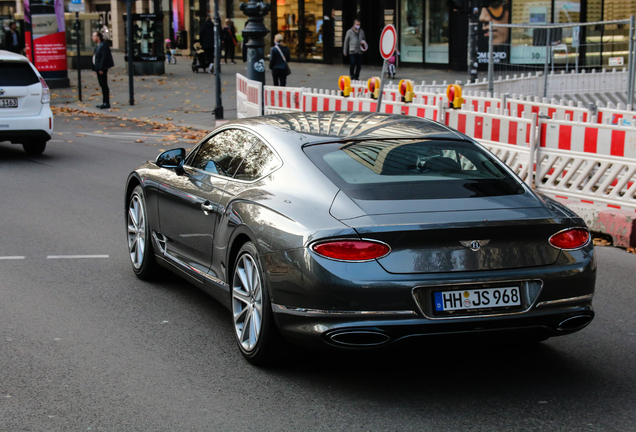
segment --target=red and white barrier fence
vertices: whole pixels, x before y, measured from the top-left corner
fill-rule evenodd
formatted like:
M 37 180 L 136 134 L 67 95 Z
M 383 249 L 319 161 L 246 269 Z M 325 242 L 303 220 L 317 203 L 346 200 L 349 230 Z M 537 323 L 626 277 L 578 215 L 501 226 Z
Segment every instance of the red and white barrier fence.
M 540 126 L 540 137 L 541 147 L 575 151 L 583 153 L 631 158 L 636 159 L 636 125 L 626 127 L 607 124 L 600 124 L 551 120 L 542 120 Z
M 299 88 L 272 86 L 264 86 L 265 110 L 265 114 L 273 114 L 275 110 L 277 113 L 299 111 L 303 111 L 303 89 Z
M 573 101 L 567 102 L 561 99 L 560 103 L 555 99 L 548 101 L 547 97 L 540 100 L 537 96 L 533 98 L 529 97 L 525 98 L 515 95 L 506 99 L 506 107 L 510 113 L 516 112 L 518 117 L 525 113 L 534 113 L 540 116 L 546 116 L 556 120 L 578 121 L 580 119 L 586 123 L 591 115 L 588 107 L 586 107 L 580 102 L 575 106 Z
M 263 107 L 262 93 L 263 89 L 262 82 L 250 80 L 240 74 L 236 74 L 237 104 L 237 118 L 253 117 L 262 115 Z

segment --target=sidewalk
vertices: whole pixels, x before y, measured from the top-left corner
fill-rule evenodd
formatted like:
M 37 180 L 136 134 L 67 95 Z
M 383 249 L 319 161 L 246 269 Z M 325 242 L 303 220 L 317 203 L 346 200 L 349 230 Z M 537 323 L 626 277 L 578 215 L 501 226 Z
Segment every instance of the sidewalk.
M 166 76 L 135 76 L 134 81 L 135 106 L 129 106 L 129 87 L 127 69 L 123 53 L 113 52 L 116 67 L 109 71 L 108 78 L 111 95 L 111 110 L 100 110 L 95 107 L 102 103 L 101 92 L 94 71 L 82 70 L 82 90 L 83 102 L 78 102 L 77 91 L 77 71 L 69 70 L 71 88 L 52 90 L 52 104 L 107 115 L 170 123 L 211 131 L 216 125 L 212 110 L 216 107 L 215 77 L 200 70 L 198 74 L 191 71 L 192 58 L 180 56 L 176 65 L 166 65 Z M 349 66 L 300 63 L 291 62 L 292 75 L 287 78 L 288 87 L 305 87 L 337 90 L 337 77 L 349 74 Z M 236 65 L 221 64 L 222 100 L 225 120 L 236 119 L 236 73 L 246 74 L 246 65 L 239 58 Z M 466 80 L 468 76 L 466 72 L 456 72 L 441 70 L 428 70 L 412 68 L 399 68 L 394 84 L 401 79 L 411 79 L 417 83 L 437 81 L 439 84 L 445 80 L 452 84 L 457 80 Z M 361 76 L 364 80 L 381 74 L 381 67 L 363 66 Z M 266 84 L 272 85 L 271 73 L 267 69 Z

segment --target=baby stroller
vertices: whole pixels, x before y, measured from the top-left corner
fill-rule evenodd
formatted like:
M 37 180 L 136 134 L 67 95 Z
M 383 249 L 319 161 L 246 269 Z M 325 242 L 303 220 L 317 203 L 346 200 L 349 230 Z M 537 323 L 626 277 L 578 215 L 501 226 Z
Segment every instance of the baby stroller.
M 198 73 L 199 69 L 203 69 L 204 71 L 207 67 L 204 52 L 200 43 L 197 40 L 193 45 L 191 50 L 192 54 L 193 61 L 191 66 L 193 72 Z

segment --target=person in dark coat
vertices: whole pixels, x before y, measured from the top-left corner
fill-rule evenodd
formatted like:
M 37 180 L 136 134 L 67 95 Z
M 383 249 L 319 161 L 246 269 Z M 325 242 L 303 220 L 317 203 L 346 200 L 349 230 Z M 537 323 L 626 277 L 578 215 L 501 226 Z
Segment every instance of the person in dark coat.
M 9 31 L 5 32 L 5 46 L 8 51 L 19 54 L 22 54 L 23 46 L 21 36 L 19 32 L 17 31 L 15 22 L 11 22 L 9 25 Z
M 343 54 L 350 57 L 350 76 L 352 80 L 358 80 L 360 73 L 362 61 L 362 56 L 368 47 L 364 30 L 362 30 L 360 21 L 356 19 L 352 28 L 347 31 L 343 45 Z
M 234 53 L 237 42 L 235 33 L 236 33 L 233 23 L 230 19 L 225 19 L 225 26 L 222 32 L 222 37 L 224 45 L 225 54 L 224 59 L 227 65 L 228 54 L 232 64 L 236 64 L 235 59 L 234 61 L 235 53 Z
M 270 52 L 270 62 L 269 67 L 272 72 L 273 81 L 275 86 L 286 86 L 287 68 L 287 62 L 290 62 L 291 57 L 289 48 L 283 45 L 283 37 L 281 34 L 277 34 L 274 39 L 275 43 Z
M 214 60 L 215 41 L 214 43 L 214 25 L 212 22 L 210 17 L 207 17 L 204 24 L 201 29 L 199 36 L 199 40 L 203 49 L 206 62 L 206 66 L 208 66 L 208 70 L 212 72 Z
M 97 74 L 98 81 L 103 93 L 103 103 L 96 106 L 101 109 L 106 109 L 110 108 L 109 99 L 109 90 L 107 78 L 108 69 L 114 67 L 114 62 L 109 45 L 104 41 L 102 33 L 98 32 L 93 32 L 92 39 L 96 46 L 93 58 L 93 66 L 94 70 Z

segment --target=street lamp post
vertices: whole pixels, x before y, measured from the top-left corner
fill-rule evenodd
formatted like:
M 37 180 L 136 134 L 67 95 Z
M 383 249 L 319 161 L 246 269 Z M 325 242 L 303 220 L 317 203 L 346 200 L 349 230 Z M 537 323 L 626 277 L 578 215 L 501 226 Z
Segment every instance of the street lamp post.
M 221 95 L 221 61 L 220 63 L 221 55 L 221 30 L 219 10 L 219 0 L 214 0 L 214 40 L 215 48 L 214 69 L 216 93 L 216 104 L 214 111 L 215 119 L 223 119 L 223 109 Z
M 265 79 L 264 47 L 265 47 L 264 37 L 270 32 L 263 23 L 265 15 L 269 13 L 271 8 L 271 4 L 251 0 L 247 3 L 243 3 L 239 6 L 241 10 L 248 18 L 247 24 L 242 34 L 249 39 L 247 45 L 247 78 L 251 80 L 259 81 L 265 85 Z

